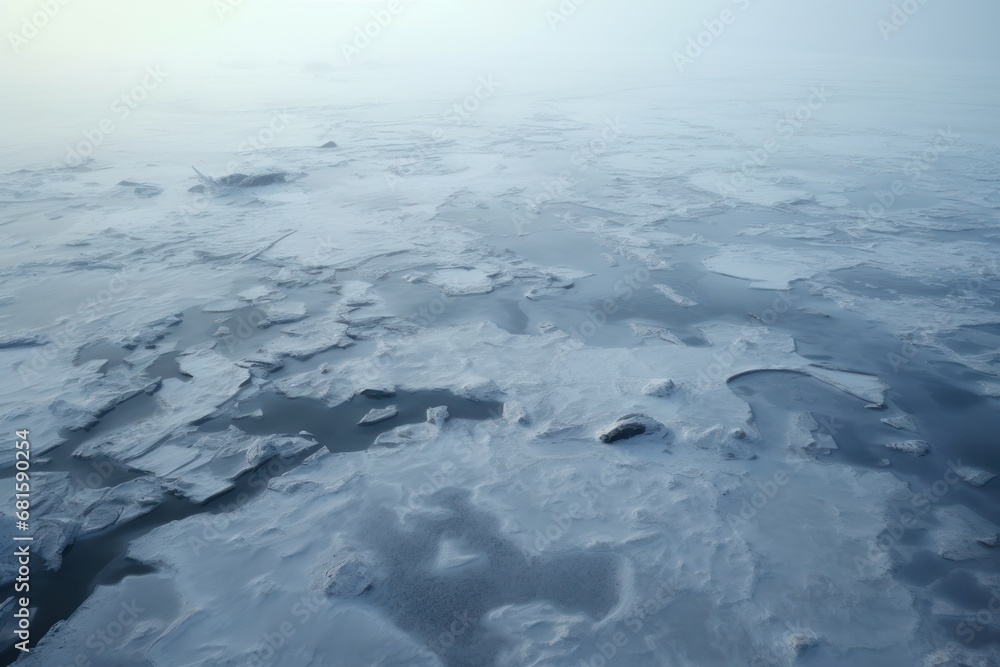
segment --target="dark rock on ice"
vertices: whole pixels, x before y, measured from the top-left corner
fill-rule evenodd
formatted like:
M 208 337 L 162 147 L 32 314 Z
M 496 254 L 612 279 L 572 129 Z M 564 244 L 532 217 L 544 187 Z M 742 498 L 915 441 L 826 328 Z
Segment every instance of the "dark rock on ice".
M 206 184 L 217 186 L 244 188 L 265 186 L 277 183 L 282 183 L 286 182 L 287 172 L 270 172 L 258 174 L 251 174 L 235 173 L 215 178 L 206 176 L 196 169 L 192 167 L 201 180 Z
M 284 183 L 286 180 L 286 173 L 282 172 L 269 173 L 250 175 L 240 173 L 236 173 L 215 179 L 217 184 L 229 187 L 260 187 L 277 183 Z
M 612 424 L 598 432 L 597 436 L 600 441 L 608 444 L 642 435 L 649 433 L 655 433 L 665 428 L 661 423 L 643 414 L 635 413 L 621 417 Z
M 339 147 L 337 143 L 333 141 L 328 141 L 321 146 L 321 148 L 334 148 Z
M 396 396 L 396 391 L 394 387 L 385 387 L 372 387 L 364 389 L 359 393 L 366 397 L 376 399 L 390 398 Z

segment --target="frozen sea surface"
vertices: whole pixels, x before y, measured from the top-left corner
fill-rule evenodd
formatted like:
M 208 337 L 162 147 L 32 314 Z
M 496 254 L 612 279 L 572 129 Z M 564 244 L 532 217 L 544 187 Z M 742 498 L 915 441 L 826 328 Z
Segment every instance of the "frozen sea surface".
M 998 91 L 975 72 L 867 68 L 830 61 L 755 78 L 737 69 L 686 80 L 649 73 L 540 73 L 473 67 L 433 80 L 394 68 L 312 73 L 285 66 L 173 75 L 97 146 L 80 145 L 126 78 L 119 73 L 74 84 L 2 75 L 11 99 L 0 174 L 2 419 L 7 430 L 32 429 L 35 487 L 34 632 L 43 639 L 16 664 L 241 665 L 623 665 L 996 666 L 1000 660 L 1000 448 L 1000 271 Z M 44 135 L 27 110 L 59 86 L 77 86 L 78 104 L 56 108 Z M 448 113 L 488 74 L 501 84 L 466 117 Z M 620 423 L 645 425 L 637 436 L 604 445 L 597 434 Z M 365 414 L 391 406 L 392 417 L 359 427 Z M 9 596 L 15 574 L 6 557 L 2 575 Z

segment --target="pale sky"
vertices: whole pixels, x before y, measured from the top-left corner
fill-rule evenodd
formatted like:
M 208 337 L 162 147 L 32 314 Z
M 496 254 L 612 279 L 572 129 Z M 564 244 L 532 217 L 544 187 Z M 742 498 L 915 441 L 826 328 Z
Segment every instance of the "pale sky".
M 4 42 L 0 50 L 0 66 L 8 69 L 49 63 L 57 67 L 94 59 L 126 63 L 140 59 L 202 58 L 206 63 L 233 62 L 321 61 L 335 66 L 427 56 L 458 57 L 471 54 L 611 60 L 629 55 L 669 61 L 673 53 L 681 50 L 727 8 L 733 19 L 720 35 L 712 37 L 712 48 L 724 51 L 828 52 L 849 55 L 1000 61 L 1000 41 L 994 36 L 1000 15 L 998 0 L 886 0 L 399 0 L 392 15 L 390 0 L 4 0 L 0 18 Z M 920 8 L 885 39 L 877 21 L 890 18 L 895 4 Z M 374 37 L 349 60 L 344 51 L 365 42 L 355 42 L 356 30 L 370 23 Z M 373 23 L 373 12 L 381 12 L 385 27 Z M 41 14 L 47 5 L 51 17 Z

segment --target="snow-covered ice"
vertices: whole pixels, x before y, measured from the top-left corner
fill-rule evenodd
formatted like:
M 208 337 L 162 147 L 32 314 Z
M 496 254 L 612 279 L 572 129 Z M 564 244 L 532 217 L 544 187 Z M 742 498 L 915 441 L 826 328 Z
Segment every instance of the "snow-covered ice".
M 376 424 L 394 417 L 399 413 L 395 406 L 389 406 L 385 408 L 373 408 L 362 418 L 359 424 L 362 425 Z
M 161 665 L 650 665 L 990 665 L 996 662 L 1000 624 L 979 614 L 997 588 L 1000 459 L 996 457 L 1000 271 L 996 262 L 997 146 L 990 113 L 997 93 L 956 79 L 946 100 L 933 101 L 938 72 L 907 78 L 823 69 L 834 98 L 733 187 L 718 191 L 772 135 L 791 98 L 819 83 L 796 73 L 772 80 L 724 72 L 684 91 L 639 71 L 540 86 L 519 78 L 459 123 L 440 114 L 470 91 L 387 67 L 336 75 L 277 66 L 230 70 L 222 83 L 199 74 L 162 91 L 88 161 L 75 167 L 42 164 L 36 154 L 56 155 L 46 139 L 26 132 L 24 147 L 3 139 L 0 229 L 10 252 L 2 263 L 0 421 L 33 435 L 35 489 L 41 642 L 18 665 L 100 664 Z M 962 135 L 884 214 L 869 213 L 908 159 L 927 151 L 943 123 Z M 261 151 L 236 148 L 273 108 L 264 93 L 275 89 L 296 118 Z M 87 640 L 119 618 L 130 621 L 96 653 Z M 928 109 L 911 128 L 895 125 L 902 105 Z M 217 109 L 216 85 L 245 91 Z M 11 74 L 13 107 L 32 85 Z M 69 127 L 82 122 L 68 106 L 51 111 Z M 338 450 L 361 420 L 366 440 Z M 961 623 L 981 624 L 968 643 Z M 307 411 L 327 418 L 299 424 Z
M 892 450 L 915 455 L 916 456 L 924 456 L 930 452 L 930 444 L 923 440 L 906 440 L 904 441 L 896 441 L 885 444 L 887 448 Z

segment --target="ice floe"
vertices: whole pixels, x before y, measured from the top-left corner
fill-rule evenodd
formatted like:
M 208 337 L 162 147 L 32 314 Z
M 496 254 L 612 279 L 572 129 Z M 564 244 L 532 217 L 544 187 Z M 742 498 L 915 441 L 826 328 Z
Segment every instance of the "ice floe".
M 389 406 L 385 408 L 373 408 L 359 421 L 359 425 L 366 425 L 375 424 L 394 418 L 398 413 L 396 406 Z
M 926 456 L 930 451 L 930 444 L 923 440 L 905 440 L 886 443 L 886 448 L 892 450 L 917 456 Z

